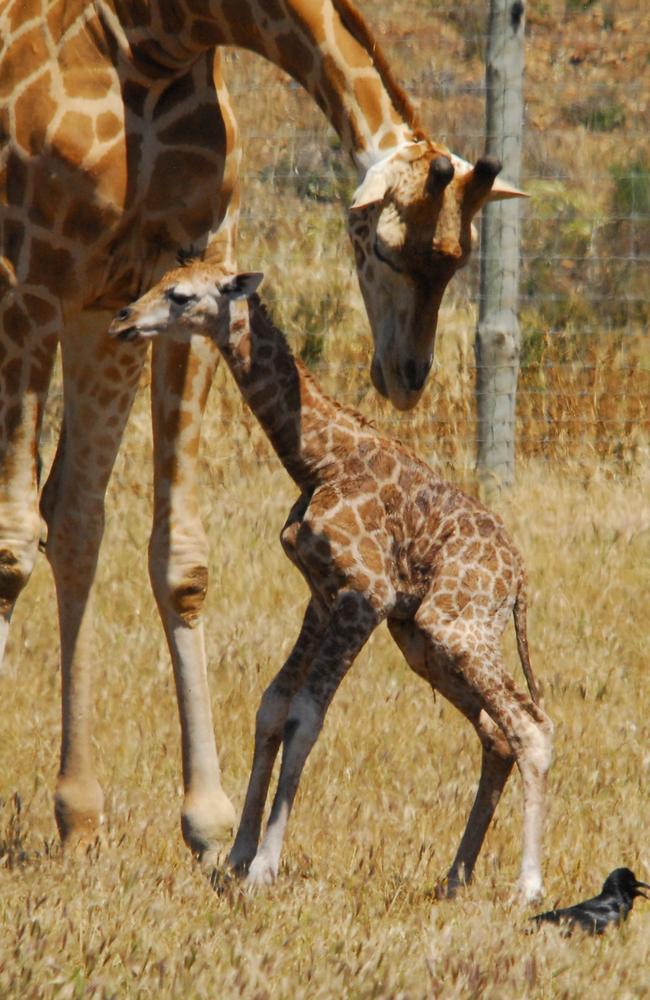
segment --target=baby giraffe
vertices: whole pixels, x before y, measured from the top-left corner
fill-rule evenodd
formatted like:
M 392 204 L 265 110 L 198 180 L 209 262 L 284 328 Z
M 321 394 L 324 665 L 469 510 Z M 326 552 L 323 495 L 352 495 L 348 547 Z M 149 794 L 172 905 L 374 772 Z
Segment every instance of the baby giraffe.
M 300 634 L 287 660 L 264 694 L 257 713 L 253 763 L 240 826 L 228 861 L 235 870 L 247 874 L 247 885 L 270 884 L 277 876 L 284 834 L 305 761 L 320 732 L 328 706 L 352 662 L 383 619 L 409 665 L 466 716 L 476 730 L 482 746 L 482 766 L 476 798 L 448 878 L 448 895 L 471 878 L 484 837 L 514 762 L 523 782 L 523 851 L 519 887 L 526 902 L 542 894 L 540 857 L 546 780 L 551 759 L 552 723 L 539 705 L 527 647 L 525 573 L 521 558 L 498 517 L 439 477 L 407 447 L 378 433 L 361 415 L 327 397 L 288 346 L 254 293 L 263 275 L 215 273 L 214 266 L 194 260 L 167 274 L 158 285 L 115 317 L 109 332 L 122 340 L 201 333 L 215 340 L 243 395 L 301 493 L 280 533 L 283 550 L 305 577 L 311 593 Z M 512 613 L 529 696 L 519 691 L 502 663 L 499 640 Z M 283 751 L 278 784 L 264 838 L 258 848 L 263 812 L 275 758 L 282 743 Z

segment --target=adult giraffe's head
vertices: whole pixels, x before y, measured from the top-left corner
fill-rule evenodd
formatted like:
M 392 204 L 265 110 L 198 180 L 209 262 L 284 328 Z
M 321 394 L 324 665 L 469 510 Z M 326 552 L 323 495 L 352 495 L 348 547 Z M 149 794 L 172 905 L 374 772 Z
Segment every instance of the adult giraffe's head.
M 374 355 L 370 373 L 376 389 L 399 409 L 410 409 L 418 402 L 432 363 L 438 313 L 444 291 L 453 274 L 467 262 L 475 235 L 472 219 L 486 201 L 521 196 L 521 192 L 495 179 L 502 166 L 492 157 L 481 157 L 473 167 L 424 139 L 404 145 L 368 169 L 349 210 L 348 227 L 354 250 L 359 280 L 374 338 Z

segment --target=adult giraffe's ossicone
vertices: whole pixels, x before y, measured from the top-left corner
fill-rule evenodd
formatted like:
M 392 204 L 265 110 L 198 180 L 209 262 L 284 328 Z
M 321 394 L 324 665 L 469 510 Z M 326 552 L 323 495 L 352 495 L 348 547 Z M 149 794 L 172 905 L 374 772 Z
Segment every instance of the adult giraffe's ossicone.
M 90 599 L 103 527 L 104 494 L 144 361 L 144 347 L 112 342 L 104 334 L 110 315 L 154 283 L 185 245 L 234 269 L 238 206 L 239 144 L 220 65 L 218 46 L 230 43 L 252 49 L 282 67 L 305 87 L 337 130 L 363 178 L 350 212 L 350 229 L 376 346 L 372 368 L 374 383 L 400 408 L 415 405 L 430 362 L 438 306 L 446 283 L 470 251 L 471 217 L 486 198 L 514 194 L 426 138 L 364 22 L 347 0 L 205 0 L 124 2 L 120 0 L 43 0 L 38 4 L 0 0 L 0 658 L 4 651 L 13 605 L 32 572 L 39 539 L 37 444 L 56 346 L 62 344 L 65 413 L 58 448 L 41 500 L 41 512 L 48 524 L 47 555 L 54 573 L 59 607 L 63 706 L 61 758 L 55 812 L 64 841 L 95 836 L 104 802 L 95 773 L 91 743 L 93 632 Z M 207 545 L 199 517 L 195 472 L 202 414 L 217 358 L 213 345 L 165 342 L 153 348 L 154 520 L 149 553 L 150 575 L 174 665 L 182 734 L 184 787 L 183 832 L 188 845 L 208 862 L 235 815 L 221 784 L 210 706 L 201 615 L 207 584 Z

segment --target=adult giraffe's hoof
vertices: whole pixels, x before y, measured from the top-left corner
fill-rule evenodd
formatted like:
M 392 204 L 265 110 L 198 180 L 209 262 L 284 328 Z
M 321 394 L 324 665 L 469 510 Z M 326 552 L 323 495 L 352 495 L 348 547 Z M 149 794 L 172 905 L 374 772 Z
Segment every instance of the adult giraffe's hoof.
M 230 839 L 236 822 L 236 813 L 232 803 L 222 790 L 208 796 L 186 795 L 181 816 L 181 828 L 185 843 L 198 858 L 203 869 L 208 871 L 223 862 L 224 842 Z
M 513 901 L 523 905 L 538 904 L 544 897 L 544 889 L 541 877 L 534 873 L 527 875 L 522 875 L 519 880 L 516 893 Z
M 103 810 L 104 801 L 102 789 L 95 778 L 81 779 L 66 777 L 59 777 L 55 794 L 54 809 L 56 821 L 62 843 L 66 850 L 84 849 L 95 842 L 99 836 L 104 819 Z

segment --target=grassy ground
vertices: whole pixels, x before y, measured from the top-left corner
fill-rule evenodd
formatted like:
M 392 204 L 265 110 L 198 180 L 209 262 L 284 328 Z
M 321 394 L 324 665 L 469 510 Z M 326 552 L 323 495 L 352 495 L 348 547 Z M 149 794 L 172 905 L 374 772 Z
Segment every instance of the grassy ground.
M 344 683 L 307 767 L 290 827 L 281 877 L 273 890 L 251 898 L 234 889 L 216 896 L 187 854 L 178 827 L 180 772 L 177 723 L 169 661 L 146 580 L 145 551 L 150 506 L 148 482 L 134 481 L 149 448 L 145 393 L 141 394 L 113 480 L 97 592 L 97 750 L 108 815 L 105 843 L 84 859 L 60 858 L 50 803 L 58 753 L 59 693 L 54 595 L 46 563 L 40 560 L 28 592 L 16 612 L 2 694 L 0 853 L 0 997 L 421 997 L 574 997 L 587 982 L 594 997 L 641 997 L 649 993 L 650 911 L 641 900 L 626 927 L 603 940 L 561 939 L 553 927 L 530 936 L 525 913 L 509 901 L 519 864 L 520 790 L 516 775 L 507 790 L 478 866 L 476 882 L 454 903 L 436 901 L 435 888 L 456 848 L 477 779 L 479 752 L 474 732 L 404 666 L 383 628 L 372 639 Z M 650 870 L 646 831 L 650 733 L 644 689 L 646 684 L 650 469 L 639 462 L 632 474 L 586 462 L 555 469 L 533 459 L 520 464 L 518 486 L 502 510 L 527 560 L 531 580 L 530 643 L 549 711 L 557 725 L 556 760 L 551 777 L 546 864 L 547 900 L 570 901 L 596 890 L 610 869 L 625 863 L 647 880 Z M 282 555 L 276 537 L 294 492 L 222 371 L 210 400 L 202 472 L 213 581 L 205 611 L 213 704 L 227 790 L 241 807 L 251 750 L 255 703 L 293 641 L 305 599 L 304 584 Z M 519 670 L 508 635 L 508 661 Z
M 529 935 L 526 912 L 510 902 L 520 855 L 520 787 L 516 774 L 508 787 L 478 865 L 475 884 L 452 903 L 435 899 L 435 887 L 454 854 L 478 778 L 479 750 L 473 731 L 403 665 L 383 628 L 373 637 L 344 683 L 308 764 L 289 829 L 281 877 L 273 890 L 249 897 L 232 888 L 214 893 L 182 844 L 178 820 L 181 799 L 179 737 L 169 659 L 145 575 L 150 512 L 150 441 L 147 392 L 143 386 L 111 484 L 96 600 L 96 752 L 108 810 L 104 842 L 82 859 L 60 856 L 50 800 L 58 764 L 59 718 L 58 643 L 54 591 L 44 558 L 16 610 L 0 692 L 0 998 L 130 997 L 273 998 L 565 997 L 626 998 L 650 996 L 650 906 L 640 900 L 626 927 L 601 939 L 562 939 L 552 927 Z M 569 902 L 594 892 L 610 869 L 625 863 L 650 882 L 647 836 L 650 746 L 646 679 L 650 550 L 647 347 L 631 360 L 631 337 L 622 353 L 616 343 L 591 347 L 587 366 L 562 346 L 535 343 L 534 366 L 522 379 L 517 486 L 501 510 L 526 559 L 531 583 L 529 628 L 533 663 L 556 727 L 556 760 L 551 774 L 546 861 L 547 902 Z M 442 317 L 435 376 L 416 414 L 398 415 L 384 407 L 367 387 L 368 337 L 337 202 L 352 183 L 309 101 L 292 91 L 287 116 L 280 103 L 281 76 L 258 61 L 230 56 L 237 110 L 245 128 L 247 165 L 241 264 L 268 271 L 265 293 L 296 349 L 306 349 L 327 389 L 410 442 L 441 472 L 473 490 L 472 332 L 477 318 L 470 286 L 457 279 Z M 277 535 L 295 492 L 223 371 L 219 371 L 206 418 L 201 476 L 212 580 L 205 614 L 213 707 L 226 787 L 238 808 L 243 802 L 258 698 L 293 642 L 306 598 L 303 582 L 281 553 Z M 429 35 L 417 19 L 441 5 L 386 0 L 372 17 L 402 76 L 435 94 L 422 117 L 467 157 L 481 151 L 482 115 L 469 85 L 480 74 L 465 3 Z M 553 1 L 532 20 L 529 169 L 550 162 L 543 140 L 562 66 L 543 60 L 559 48 L 542 30 L 558 7 L 560 34 L 598 11 Z M 55 379 L 44 437 L 45 458 L 51 455 L 61 398 Z M 448 63 L 467 92 L 452 108 L 443 98 Z M 596 136 L 579 134 L 579 156 L 598 162 Z M 553 148 L 568 174 L 575 166 L 568 128 L 564 144 Z M 475 134 L 474 144 L 454 140 L 458 121 Z M 512 635 L 507 635 L 507 661 L 519 676 Z M 607 45 L 623 44 L 625 20 Z M 308 188 L 325 176 L 326 189 Z M 636 5 L 624 0 L 628 21 Z

